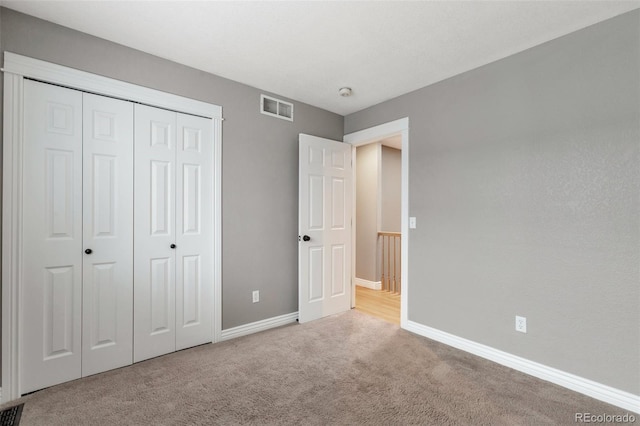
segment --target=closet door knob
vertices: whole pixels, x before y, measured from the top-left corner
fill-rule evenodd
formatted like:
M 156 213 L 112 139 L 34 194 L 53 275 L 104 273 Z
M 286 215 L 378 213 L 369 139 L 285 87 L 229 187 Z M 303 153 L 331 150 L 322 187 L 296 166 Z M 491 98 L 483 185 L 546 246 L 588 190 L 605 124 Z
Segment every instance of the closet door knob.
M 171 244 L 170 247 L 171 249 L 175 249 L 176 248 L 176 244 Z
M 303 241 L 310 241 L 311 239 L 308 235 L 304 235 L 303 237 Z
M 89 249 L 89 248 L 85 250 L 85 253 L 88 254 L 92 254 L 92 249 Z

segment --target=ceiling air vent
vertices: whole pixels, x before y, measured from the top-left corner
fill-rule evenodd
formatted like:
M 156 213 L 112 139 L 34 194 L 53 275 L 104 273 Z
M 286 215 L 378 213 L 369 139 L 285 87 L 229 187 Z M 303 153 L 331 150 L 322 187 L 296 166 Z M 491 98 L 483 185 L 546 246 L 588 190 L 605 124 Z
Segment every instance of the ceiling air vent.
M 293 105 L 294 104 L 287 102 L 264 95 L 261 95 L 260 110 L 263 114 L 284 119 L 289 121 L 293 121 Z

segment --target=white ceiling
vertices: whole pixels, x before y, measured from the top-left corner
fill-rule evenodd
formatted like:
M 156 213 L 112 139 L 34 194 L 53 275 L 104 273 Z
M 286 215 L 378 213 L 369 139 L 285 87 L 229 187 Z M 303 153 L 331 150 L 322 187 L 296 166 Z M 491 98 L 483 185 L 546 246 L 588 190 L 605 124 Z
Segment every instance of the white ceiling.
M 640 7 L 640 0 L 630 1 L 315 1 L 126 1 L 0 1 L 3 6 L 271 92 L 345 115 L 502 58 L 625 12 Z M 338 96 L 338 88 L 350 86 L 354 94 L 348 98 Z

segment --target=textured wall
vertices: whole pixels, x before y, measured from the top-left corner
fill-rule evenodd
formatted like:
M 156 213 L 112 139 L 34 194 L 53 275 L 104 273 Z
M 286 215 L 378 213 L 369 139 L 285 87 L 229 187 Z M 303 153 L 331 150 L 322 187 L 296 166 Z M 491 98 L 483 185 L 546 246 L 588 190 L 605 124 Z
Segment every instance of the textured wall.
M 298 311 L 297 277 L 298 134 L 302 132 L 322 137 L 342 140 L 343 117 L 294 101 L 295 123 L 259 114 L 260 90 L 225 79 L 6 9 L 1 9 L 1 49 L 179 95 L 223 106 L 222 213 L 222 245 L 223 329 Z M 252 304 L 251 290 L 260 290 L 261 303 Z
M 345 134 L 406 116 L 410 119 L 409 214 L 418 218 L 418 228 L 410 232 L 408 319 L 440 330 L 636 394 L 640 394 L 640 218 L 640 11 L 637 10 L 346 117 Z M 528 334 L 514 332 L 514 315 L 527 316 Z
M 380 144 L 370 144 L 357 148 L 356 159 L 356 270 L 355 277 L 375 282 L 379 280 L 376 263 L 378 222 L 379 211 L 378 206 L 379 201 L 378 197 L 379 193 L 378 189 L 380 161 Z

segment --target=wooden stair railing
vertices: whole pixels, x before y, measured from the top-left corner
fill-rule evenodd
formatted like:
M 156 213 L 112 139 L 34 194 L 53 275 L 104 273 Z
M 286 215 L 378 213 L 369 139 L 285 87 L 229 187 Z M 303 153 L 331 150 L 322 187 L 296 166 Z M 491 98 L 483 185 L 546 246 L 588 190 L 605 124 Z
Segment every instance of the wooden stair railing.
M 397 232 L 378 232 L 378 236 L 380 251 L 380 261 L 379 266 L 382 288 L 382 290 L 400 294 L 401 292 L 401 233 Z

